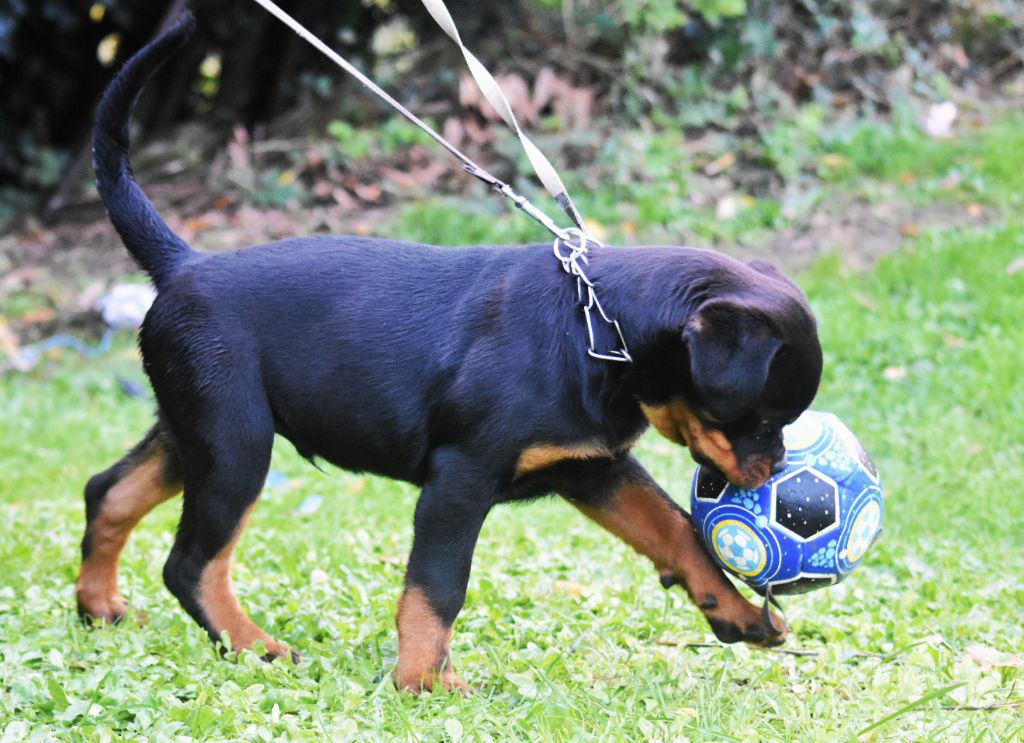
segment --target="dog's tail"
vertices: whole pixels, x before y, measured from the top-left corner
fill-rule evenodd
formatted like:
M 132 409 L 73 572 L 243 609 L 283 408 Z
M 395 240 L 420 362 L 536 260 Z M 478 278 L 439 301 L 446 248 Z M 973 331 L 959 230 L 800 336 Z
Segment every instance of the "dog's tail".
M 93 137 L 93 163 L 96 174 L 98 191 L 111 221 L 129 252 L 159 289 L 194 252 L 186 242 L 172 232 L 140 188 L 133 175 L 127 153 L 129 145 L 128 124 L 136 101 L 144 86 L 157 69 L 185 43 L 195 26 L 195 18 L 187 11 L 169 30 L 137 53 L 126 63 L 106 90 L 99 105 Z

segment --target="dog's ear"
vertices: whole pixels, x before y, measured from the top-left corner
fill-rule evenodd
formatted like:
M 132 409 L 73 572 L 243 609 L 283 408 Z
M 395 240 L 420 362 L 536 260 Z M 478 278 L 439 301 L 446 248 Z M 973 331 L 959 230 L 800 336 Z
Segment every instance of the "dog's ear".
M 783 345 L 781 340 L 763 315 L 739 304 L 726 301 L 714 301 L 704 304 L 683 328 L 683 340 L 688 353 L 692 383 L 704 410 L 714 421 L 727 422 L 737 419 L 754 405 L 765 386 L 772 360 Z
M 782 282 L 794 288 L 798 287 L 784 274 L 780 271 L 772 264 L 762 260 L 754 260 L 747 263 L 749 267 L 764 275 Z

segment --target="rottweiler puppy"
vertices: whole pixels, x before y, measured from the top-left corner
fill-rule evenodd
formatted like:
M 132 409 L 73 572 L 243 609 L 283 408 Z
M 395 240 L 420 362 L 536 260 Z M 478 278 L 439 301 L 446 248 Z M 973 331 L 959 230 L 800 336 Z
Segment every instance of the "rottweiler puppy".
M 452 625 L 464 602 L 475 542 L 487 513 L 498 504 L 557 494 L 652 561 L 663 586 L 682 585 L 722 641 L 770 645 L 783 640 L 711 561 L 688 518 L 629 451 L 649 425 L 739 486 L 754 488 L 785 463 L 780 429 L 808 407 L 818 387 L 823 362 L 813 317 L 800 290 L 765 263 L 745 264 L 715 252 L 681 247 L 592 248 L 588 270 L 610 315 L 620 321 L 634 361 L 616 363 L 590 358 L 576 284 L 553 257 L 549 245 L 440 247 L 353 236 L 295 238 L 212 255 L 195 252 L 166 225 L 134 180 L 127 156 L 129 115 L 146 80 L 187 38 L 194 22 L 189 15 L 126 63 L 103 97 L 93 138 L 98 191 L 125 245 L 159 290 L 140 333 L 141 354 L 159 406 L 156 425 L 123 459 L 88 481 L 81 571 L 76 586 L 80 614 L 114 623 L 127 609 L 117 587 L 117 560 L 132 529 L 155 505 L 184 492 L 182 517 L 163 575 L 168 588 L 215 642 L 226 631 L 235 650 L 261 643 L 269 657 L 297 657 L 252 622 L 235 598 L 230 577 L 231 556 L 267 475 L 275 433 L 289 440 L 303 456 L 412 483 L 423 488 L 414 514 L 414 538 L 397 615 L 398 659 L 393 681 L 404 690 L 465 688 L 448 657 Z

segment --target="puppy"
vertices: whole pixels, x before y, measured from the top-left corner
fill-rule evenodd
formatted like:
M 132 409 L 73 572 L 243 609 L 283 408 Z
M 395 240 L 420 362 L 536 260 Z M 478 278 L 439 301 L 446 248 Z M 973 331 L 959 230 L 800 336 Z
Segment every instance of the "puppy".
M 785 463 L 780 429 L 808 407 L 819 385 L 822 359 L 814 318 L 798 288 L 768 266 L 691 248 L 592 248 L 588 270 L 610 315 L 620 321 L 634 361 L 619 364 L 591 358 L 575 285 L 544 245 L 439 247 L 357 237 L 296 238 L 219 254 L 198 254 L 170 230 L 134 181 L 126 154 L 129 113 L 146 80 L 183 43 L 195 22 L 188 16 L 126 63 L 103 97 L 93 140 L 99 193 L 125 245 L 159 290 L 140 333 L 140 351 L 158 403 L 158 422 L 136 447 L 109 469 L 91 478 L 85 489 L 86 523 L 76 601 L 81 615 L 114 623 L 127 609 L 117 587 L 118 557 L 132 529 L 157 504 L 184 492 L 182 519 L 162 576 L 169 589 L 216 643 L 226 631 L 235 650 L 261 644 L 269 658 L 297 656 L 250 621 L 231 590 L 231 556 L 267 474 L 275 433 L 289 440 L 304 457 L 413 483 L 423 488 L 414 514 L 414 538 L 397 615 L 398 657 L 393 680 L 401 689 L 465 688 L 448 657 L 452 625 L 463 604 L 475 542 L 487 513 L 497 504 L 557 494 L 651 560 L 664 586 L 682 585 L 722 641 L 771 645 L 783 639 L 738 592 L 702 548 L 688 515 L 657 485 L 629 450 L 649 425 L 739 486 L 755 488 Z

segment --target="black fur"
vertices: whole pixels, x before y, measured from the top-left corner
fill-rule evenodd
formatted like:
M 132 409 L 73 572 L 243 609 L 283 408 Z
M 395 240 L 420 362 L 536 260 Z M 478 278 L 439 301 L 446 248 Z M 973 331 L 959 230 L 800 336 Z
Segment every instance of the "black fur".
M 617 484 L 650 478 L 626 451 L 648 424 L 639 403 L 656 406 L 681 398 L 707 425 L 724 431 L 738 455 L 778 454 L 781 427 L 808 406 L 817 390 L 822 362 L 813 318 L 798 289 L 766 265 L 747 265 L 714 252 L 682 247 L 593 248 L 589 269 L 606 310 L 621 322 L 635 364 L 611 363 L 590 358 L 574 281 L 564 273 L 547 245 L 439 247 L 360 237 L 301 237 L 219 254 L 197 254 L 169 230 L 133 180 L 126 154 L 128 116 L 145 79 L 183 42 L 193 24 L 189 17 L 127 63 L 102 100 L 95 136 L 96 171 L 102 198 L 125 244 L 160 289 L 139 337 L 144 363 L 177 453 L 185 485 L 184 512 L 175 544 L 164 573 L 167 584 L 193 617 L 215 634 L 194 596 L 202 567 L 229 542 L 263 485 L 275 433 L 289 439 L 304 456 L 421 485 L 407 584 L 423 588 L 439 617 L 449 625 L 462 606 L 474 546 L 483 521 L 493 504 L 554 493 L 596 505 L 611 497 Z M 614 452 L 607 457 L 558 463 L 517 477 L 516 464 L 523 450 L 540 445 L 573 446 L 582 444 Z M 736 628 L 715 628 L 730 637 Z
M 171 230 L 153 207 L 133 178 L 127 154 L 129 143 L 129 113 L 146 82 L 166 60 L 185 43 L 195 26 L 194 17 L 187 12 L 170 30 L 128 61 L 105 92 L 97 110 L 93 141 L 93 161 L 99 194 L 107 209 L 109 218 L 132 256 L 160 288 L 181 263 L 194 253 L 192 249 Z

